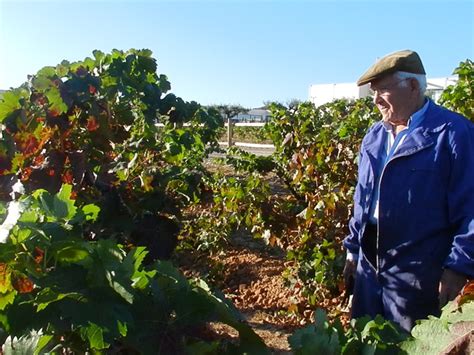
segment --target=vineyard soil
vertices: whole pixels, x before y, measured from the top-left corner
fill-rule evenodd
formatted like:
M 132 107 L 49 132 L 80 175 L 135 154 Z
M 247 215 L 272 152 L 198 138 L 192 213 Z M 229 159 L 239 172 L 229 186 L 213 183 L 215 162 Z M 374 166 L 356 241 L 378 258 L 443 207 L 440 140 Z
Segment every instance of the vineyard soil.
M 226 250 L 213 256 L 195 255 L 190 258 L 188 253 L 179 256 L 179 261 L 181 268 L 187 276 L 210 275 L 215 283 L 234 304 L 254 330 L 264 341 L 274 354 L 291 354 L 288 342 L 288 338 L 295 330 L 312 322 L 315 307 L 310 307 L 298 288 L 292 289 L 284 285 L 284 280 L 281 274 L 288 265 L 283 252 L 268 247 L 261 240 L 255 240 L 246 233 L 241 232 L 236 234 Z M 229 326 L 213 322 L 208 329 L 215 338 L 226 339 L 237 339 L 237 332 Z M 328 310 L 338 307 L 342 301 L 340 297 L 324 301 L 320 306 Z M 347 314 L 342 314 L 342 320 L 347 322 Z M 214 271 L 210 265 L 214 265 Z
M 213 286 L 221 290 L 243 315 L 246 321 L 264 341 L 273 354 L 291 354 L 287 338 L 297 329 L 311 323 L 314 319 L 314 311 L 318 306 L 327 310 L 329 314 L 339 314 L 343 323 L 348 323 L 348 314 L 340 311 L 343 300 L 342 296 L 331 299 L 326 299 L 316 306 L 310 306 L 303 295 L 300 286 L 288 287 L 281 273 L 292 263 L 286 260 L 286 250 L 268 245 L 261 239 L 254 239 L 246 230 L 236 231 L 224 249 L 212 255 L 197 252 L 191 254 L 187 251 L 177 255 L 177 262 L 186 276 L 199 276 L 205 279 Z M 213 339 L 237 339 L 238 333 L 230 327 L 219 323 L 211 323 L 208 330 Z M 269 177 L 273 193 L 282 194 L 287 193 L 275 175 Z M 225 170 L 226 174 L 233 172 Z

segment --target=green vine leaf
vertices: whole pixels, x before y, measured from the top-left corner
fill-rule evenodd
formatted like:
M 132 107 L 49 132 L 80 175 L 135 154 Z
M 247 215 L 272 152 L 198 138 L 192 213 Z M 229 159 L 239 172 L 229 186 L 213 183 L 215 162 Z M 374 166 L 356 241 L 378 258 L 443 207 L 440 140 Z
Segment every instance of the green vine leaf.
M 72 185 L 62 185 L 61 189 L 55 196 L 53 202 L 54 214 L 58 219 L 62 219 L 69 220 L 73 218 L 75 214 L 77 209 L 75 206 L 75 201 L 71 199 Z
M 103 328 L 93 323 L 89 323 L 89 325 L 85 327 L 81 327 L 80 332 L 83 339 L 87 341 L 92 349 L 100 350 L 105 349 L 110 345 L 104 341 L 104 332 Z

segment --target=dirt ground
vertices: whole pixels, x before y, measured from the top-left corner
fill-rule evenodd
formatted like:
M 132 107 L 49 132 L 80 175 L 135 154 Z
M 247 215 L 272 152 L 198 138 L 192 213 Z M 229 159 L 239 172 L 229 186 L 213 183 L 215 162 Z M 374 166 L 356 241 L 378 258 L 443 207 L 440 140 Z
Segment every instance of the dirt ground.
M 203 257 L 202 259 L 182 261 L 181 268 L 187 276 L 196 275 L 197 269 L 201 273 L 207 274 L 218 273 L 213 280 L 243 315 L 248 323 L 263 340 L 273 354 L 291 354 L 288 338 L 295 330 L 312 322 L 315 307 L 310 307 L 298 288 L 290 288 L 285 285 L 282 273 L 290 264 L 285 258 L 285 253 L 278 248 L 265 245 L 263 241 L 254 239 L 246 233 L 237 233 L 231 241 L 226 250 L 216 255 Z M 227 338 L 237 338 L 238 334 L 234 329 L 224 324 L 212 323 L 209 328 L 218 337 Z M 328 300 L 328 305 L 333 307 L 340 302 L 340 299 Z M 209 270 L 212 266 L 215 270 Z
M 286 260 L 286 251 L 276 246 L 272 247 L 268 245 L 261 239 L 254 239 L 247 231 L 239 231 L 234 234 L 229 243 L 220 253 L 212 255 L 205 253 L 201 255 L 197 252 L 190 260 L 190 256 L 187 252 L 183 258 L 178 258 L 178 264 L 186 276 L 199 276 L 206 275 L 207 279 L 230 299 L 252 328 L 263 340 L 273 354 L 291 354 L 288 338 L 297 329 L 314 322 L 314 312 L 318 306 L 329 310 L 334 309 L 341 304 L 342 297 L 324 300 L 320 305 L 310 307 L 302 293 L 302 289 L 297 287 L 288 288 L 282 274 L 293 263 Z M 217 337 L 226 339 L 239 337 L 236 330 L 224 324 L 212 323 L 210 329 Z M 274 174 L 267 177 L 273 194 L 280 195 L 288 195 L 288 191 Z M 210 162 L 207 167 L 211 170 L 218 170 L 230 175 L 234 173 L 232 169 L 214 164 Z M 347 313 L 339 312 L 343 324 L 347 322 L 348 317 Z
M 210 260 L 189 261 L 180 265 L 186 276 L 196 275 L 196 269 L 205 274 L 219 273 L 213 280 L 243 315 L 247 322 L 275 354 L 291 354 L 287 338 L 299 326 L 306 324 L 306 320 L 288 312 L 296 305 L 305 303 L 304 298 L 296 292 L 285 286 L 281 275 L 286 267 L 283 253 L 278 251 L 270 252 L 263 243 L 241 233 L 232 239 L 232 244 L 222 253 L 208 257 Z M 224 324 L 212 323 L 209 328 L 218 336 L 225 338 L 237 338 L 238 334 L 234 329 Z M 218 271 L 209 270 L 211 266 Z

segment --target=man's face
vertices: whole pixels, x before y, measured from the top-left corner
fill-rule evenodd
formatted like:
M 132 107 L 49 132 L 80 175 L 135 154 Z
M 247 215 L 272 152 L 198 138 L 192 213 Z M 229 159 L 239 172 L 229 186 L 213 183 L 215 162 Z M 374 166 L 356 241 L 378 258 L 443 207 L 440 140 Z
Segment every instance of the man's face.
M 410 117 L 414 110 L 419 93 L 418 88 L 418 82 L 414 79 L 400 79 L 393 75 L 389 75 L 375 81 L 371 82 L 370 87 L 374 94 L 373 98 L 376 105 L 382 115 L 383 121 L 390 123 L 394 125 L 405 124 Z

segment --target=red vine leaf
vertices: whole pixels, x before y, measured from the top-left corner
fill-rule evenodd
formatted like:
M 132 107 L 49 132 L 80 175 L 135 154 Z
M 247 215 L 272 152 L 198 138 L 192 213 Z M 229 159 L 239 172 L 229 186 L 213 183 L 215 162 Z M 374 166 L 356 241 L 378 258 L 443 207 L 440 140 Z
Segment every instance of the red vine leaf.
M 60 114 L 59 110 L 55 109 L 53 109 L 48 112 L 49 114 L 49 116 L 54 117 L 58 117 Z
M 474 280 L 472 280 L 467 283 L 464 287 L 459 297 L 458 298 L 458 306 L 460 306 L 469 301 L 473 301 L 474 299 Z
M 37 139 L 33 135 L 26 133 L 19 133 L 15 135 L 15 141 L 17 145 L 19 151 L 21 151 L 24 155 L 28 156 L 33 154 L 37 151 L 39 147 L 39 143 Z
M 87 130 L 91 132 L 97 130 L 99 127 L 99 125 L 95 117 L 93 116 L 89 116 L 89 117 L 87 120 L 87 124 L 86 126 Z
M 27 167 L 21 171 L 21 176 L 20 178 L 22 182 L 29 180 L 30 176 L 32 172 L 33 171 L 31 167 Z
M 62 176 L 62 182 L 66 184 L 73 184 L 73 175 L 71 171 L 72 170 L 66 170 Z
M 23 275 L 13 275 L 12 280 L 12 287 L 20 293 L 29 293 L 33 291 L 34 285 L 33 283 L 27 276 Z
M 44 250 L 36 246 L 33 252 L 33 257 L 36 264 L 40 264 L 43 260 L 44 256 Z
M 89 92 L 92 96 L 93 95 L 95 94 L 97 90 L 96 87 L 93 86 L 89 84 L 88 86 Z
M 38 155 L 34 158 L 33 162 L 33 166 L 37 166 L 36 167 L 41 165 L 41 163 L 42 165 L 45 159 L 45 156 L 43 155 Z

